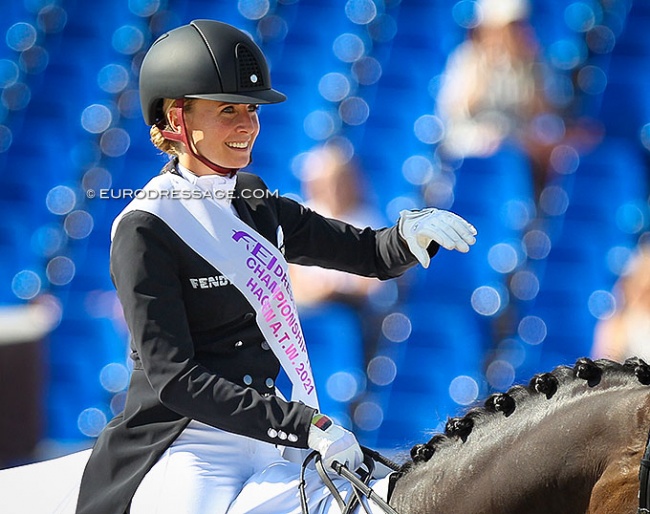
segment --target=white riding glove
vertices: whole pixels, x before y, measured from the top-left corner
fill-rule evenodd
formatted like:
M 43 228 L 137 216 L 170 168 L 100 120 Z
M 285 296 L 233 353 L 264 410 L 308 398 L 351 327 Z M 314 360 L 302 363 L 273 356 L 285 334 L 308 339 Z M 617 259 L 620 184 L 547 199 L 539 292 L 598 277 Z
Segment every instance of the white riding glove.
M 405 210 L 401 211 L 398 226 L 399 233 L 406 242 L 411 252 L 426 269 L 430 263 L 430 257 L 427 249 L 430 243 L 434 241 L 448 250 L 457 250 L 464 253 L 469 252 L 469 247 L 475 243 L 477 231 L 474 226 L 453 212 L 432 208 L 427 208 L 413 211 Z
M 317 413 L 312 419 L 308 437 L 308 447 L 319 452 L 326 470 L 333 473 L 332 466 L 333 462 L 336 461 L 347 466 L 351 470 L 355 470 L 363 463 L 363 453 L 354 435 L 349 431 L 333 423 L 331 419 L 324 415 Z

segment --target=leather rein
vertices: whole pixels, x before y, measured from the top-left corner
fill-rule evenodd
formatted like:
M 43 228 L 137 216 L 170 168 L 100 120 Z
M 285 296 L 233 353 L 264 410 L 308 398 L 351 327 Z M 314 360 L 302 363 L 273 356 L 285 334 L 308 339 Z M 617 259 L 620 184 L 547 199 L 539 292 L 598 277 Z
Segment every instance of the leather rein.
M 349 470 L 345 465 L 335 462 L 332 467 L 336 473 L 352 485 L 352 493 L 347 503 L 342 497 L 335 485 L 326 471 L 320 455 L 317 451 L 311 452 L 302 463 L 300 476 L 299 489 L 302 514 L 309 514 L 305 486 L 306 488 L 305 473 L 310 461 L 314 461 L 314 466 L 324 484 L 329 490 L 337 503 L 342 514 L 351 514 L 359 504 L 367 514 L 373 514 L 366 500 L 370 500 L 386 514 L 399 514 L 368 485 L 375 467 L 375 461 L 380 462 L 396 472 L 401 467 L 383 456 L 377 452 L 362 446 L 362 450 L 364 454 L 364 461 L 367 471 L 360 468 L 359 475 Z
M 639 475 L 640 486 L 639 495 L 639 508 L 637 512 L 639 514 L 650 514 L 650 432 L 649 435 L 644 454 L 640 464 Z

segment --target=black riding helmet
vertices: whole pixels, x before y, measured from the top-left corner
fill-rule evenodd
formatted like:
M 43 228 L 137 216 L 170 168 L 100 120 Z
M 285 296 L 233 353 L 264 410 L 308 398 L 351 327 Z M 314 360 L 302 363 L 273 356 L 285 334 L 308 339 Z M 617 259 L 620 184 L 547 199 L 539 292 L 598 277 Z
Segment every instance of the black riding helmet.
M 157 124 L 164 119 L 162 108 L 163 99 L 197 98 L 236 103 L 267 104 L 281 102 L 287 99 L 284 95 L 272 89 L 270 75 L 266 60 L 260 49 L 248 35 L 231 25 L 211 20 L 194 20 L 190 24 L 174 29 L 158 38 L 146 54 L 141 67 L 139 81 L 141 106 L 145 122 L 149 125 Z

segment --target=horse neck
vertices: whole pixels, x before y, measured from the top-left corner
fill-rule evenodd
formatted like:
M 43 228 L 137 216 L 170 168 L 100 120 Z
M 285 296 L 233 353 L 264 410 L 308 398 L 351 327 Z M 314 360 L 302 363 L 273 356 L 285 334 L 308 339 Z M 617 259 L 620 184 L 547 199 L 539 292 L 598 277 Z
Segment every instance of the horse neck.
M 417 466 L 396 484 L 394 503 L 401 514 L 457 512 L 471 512 L 475 514 L 520 514 L 585 513 L 591 492 L 603 473 L 626 448 L 642 453 L 650 421 L 648 410 L 648 389 L 612 389 L 579 394 L 571 390 L 548 401 L 541 395 L 533 398 L 507 418 L 500 415 L 489 415 L 477 425 L 464 443 L 457 439 L 440 447 L 429 462 Z

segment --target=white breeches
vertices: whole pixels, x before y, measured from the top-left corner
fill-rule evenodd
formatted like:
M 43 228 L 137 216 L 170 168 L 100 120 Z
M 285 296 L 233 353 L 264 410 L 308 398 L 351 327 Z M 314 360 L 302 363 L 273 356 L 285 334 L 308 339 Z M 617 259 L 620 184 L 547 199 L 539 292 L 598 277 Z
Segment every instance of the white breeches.
M 283 458 L 279 449 L 274 445 L 233 434 L 193 421 L 145 476 L 132 501 L 130 514 L 301 514 L 298 489 L 300 465 Z M 51 461 L 0 471 L 0 514 L 73 514 L 81 475 L 90 451 L 86 451 Z M 306 490 L 310 514 L 339 514 L 340 510 L 313 468 L 306 472 Z M 376 492 L 385 499 L 389 480 L 381 479 L 370 483 Z M 350 484 L 338 477 L 334 482 L 344 498 L 350 493 Z M 381 511 L 370 501 L 373 514 Z

